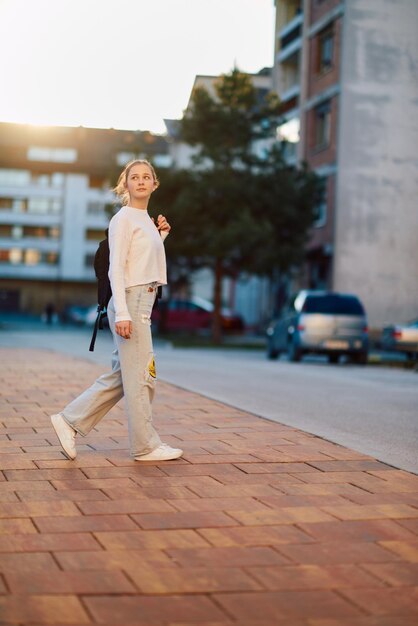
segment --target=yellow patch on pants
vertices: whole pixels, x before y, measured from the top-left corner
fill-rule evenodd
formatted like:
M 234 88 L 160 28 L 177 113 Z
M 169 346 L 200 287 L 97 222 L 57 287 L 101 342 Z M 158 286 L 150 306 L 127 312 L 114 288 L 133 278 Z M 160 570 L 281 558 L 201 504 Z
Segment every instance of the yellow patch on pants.
M 156 371 L 155 360 L 153 356 L 151 360 L 149 363 L 148 367 L 148 371 L 150 376 L 155 379 L 156 377 Z

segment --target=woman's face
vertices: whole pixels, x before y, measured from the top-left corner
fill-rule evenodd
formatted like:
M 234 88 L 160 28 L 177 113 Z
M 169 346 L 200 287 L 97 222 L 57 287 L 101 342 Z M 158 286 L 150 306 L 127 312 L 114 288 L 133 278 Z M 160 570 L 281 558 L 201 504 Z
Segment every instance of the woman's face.
M 126 184 L 130 197 L 131 201 L 134 200 L 145 199 L 149 198 L 156 187 L 156 183 L 151 170 L 147 164 L 136 164 L 130 168 L 127 178 Z

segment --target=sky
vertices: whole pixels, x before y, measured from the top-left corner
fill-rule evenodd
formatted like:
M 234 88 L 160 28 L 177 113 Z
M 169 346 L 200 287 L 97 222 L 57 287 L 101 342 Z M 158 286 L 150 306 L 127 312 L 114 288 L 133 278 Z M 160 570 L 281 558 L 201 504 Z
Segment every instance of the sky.
M 274 37 L 274 0 L 0 0 L 0 122 L 148 130 L 158 133 L 165 133 L 164 118 L 173 119 L 181 118 L 197 74 L 217 75 L 230 72 L 235 65 L 244 72 L 256 72 L 273 63 Z

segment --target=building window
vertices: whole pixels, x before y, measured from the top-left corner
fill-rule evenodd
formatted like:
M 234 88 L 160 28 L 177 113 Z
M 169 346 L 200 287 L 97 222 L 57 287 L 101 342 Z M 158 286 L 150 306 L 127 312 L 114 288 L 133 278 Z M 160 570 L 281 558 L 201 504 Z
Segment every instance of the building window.
M 60 173 L 47 174 L 33 173 L 31 182 L 35 185 L 41 187 L 47 187 L 51 186 L 55 188 L 61 188 L 64 183 L 64 174 Z
M 95 255 L 93 254 L 87 254 L 85 255 L 84 264 L 85 268 L 89 268 L 90 269 L 94 267 L 94 263 Z
M 103 214 L 104 214 L 105 210 L 105 206 L 103 202 L 93 201 L 88 203 L 87 208 L 87 213 L 92 215 Z
M 328 27 L 322 31 L 318 35 L 318 48 L 317 71 L 320 73 L 324 73 L 331 69 L 333 64 L 334 35 L 334 31 L 333 27 Z
M 19 213 L 23 213 L 27 212 L 28 208 L 28 203 L 27 199 L 20 199 L 4 197 L 0 197 L 0 210 L 4 210 Z
M 33 248 L 29 249 L 14 248 L 10 249 L 0 249 L 0 263 L 8 263 L 14 265 L 28 265 L 33 266 L 41 264 L 57 265 L 59 261 L 59 254 L 53 251 L 47 252 L 38 250 Z
M 61 212 L 61 200 L 57 199 L 45 198 L 29 198 L 28 200 L 27 213 L 46 214 L 55 214 Z
M 105 238 L 105 234 L 104 230 L 100 229 L 88 229 L 86 232 L 86 240 L 91 241 L 100 241 L 104 239 Z
M 315 149 L 322 149 L 329 145 L 330 141 L 331 119 L 331 105 L 330 100 L 318 106 L 314 109 L 315 123 Z
M 135 154 L 136 153 L 130 152 L 121 152 L 116 154 L 116 161 L 118 166 L 122 166 L 124 167 L 130 161 L 140 157 Z
M 0 225 L 0 237 L 2 237 L 9 238 L 12 234 L 12 226 L 10 225 Z
M 60 230 L 58 227 L 28 226 L 23 226 L 23 234 L 22 232 L 23 237 L 40 238 L 58 239 L 60 235 Z
M 297 149 L 300 138 L 300 118 L 292 118 L 277 127 L 277 139 L 281 142 L 281 146 L 283 150 L 284 158 L 289 159 L 296 158 L 297 154 Z
M 322 178 L 322 182 L 318 201 L 314 208 L 314 218 L 313 227 L 318 228 L 322 227 L 326 224 L 327 216 L 327 202 L 328 198 L 327 187 L 327 178 Z
M 15 225 L 14 227 L 13 225 L 11 236 L 15 239 L 21 239 L 23 236 L 23 227 L 20 225 Z
M 32 146 L 28 148 L 27 156 L 28 160 L 37 161 L 68 163 L 73 163 L 77 161 L 77 150 L 73 148 L 56 148 Z
M 292 43 L 294 41 L 301 37 L 302 29 L 301 25 L 298 25 L 288 33 L 280 39 L 280 47 L 282 50 Z
M 0 186 L 26 186 L 30 184 L 31 180 L 31 173 L 27 170 L 1 169 L 0 170 Z

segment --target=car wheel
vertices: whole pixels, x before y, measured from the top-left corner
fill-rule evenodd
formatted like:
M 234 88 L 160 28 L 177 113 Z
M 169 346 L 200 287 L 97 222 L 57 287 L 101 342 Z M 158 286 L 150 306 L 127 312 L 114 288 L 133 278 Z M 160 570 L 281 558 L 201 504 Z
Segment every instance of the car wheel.
M 366 352 L 362 352 L 357 354 L 353 357 L 354 362 L 357 364 L 362 365 L 366 365 L 368 362 L 368 353 Z
M 280 351 L 274 348 L 273 344 L 271 340 L 269 340 L 267 344 L 267 358 L 271 360 L 275 360 L 279 357 Z
M 289 361 L 294 362 L 299 362 L 301 359 L 303 354 L 301 349 L 296 346 L 295 345 L 293 340 L 291 340 L 288 345 L 288 355 Z
M 330 353 L 328 356 L 328 359 L 329 363 L 333 364 L 337 364 L 339 361 L 339 354 Z

